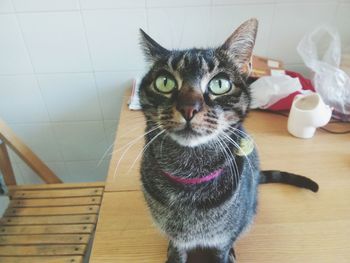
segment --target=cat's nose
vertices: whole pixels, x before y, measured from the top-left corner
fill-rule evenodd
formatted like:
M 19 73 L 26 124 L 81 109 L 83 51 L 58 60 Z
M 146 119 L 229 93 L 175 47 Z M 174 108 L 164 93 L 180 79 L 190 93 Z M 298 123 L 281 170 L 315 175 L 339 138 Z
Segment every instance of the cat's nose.
M 203 109 L 203 100 L 204 102 L 203 96 L 199 91 L 192 89 L 186 88 L 182 88 L 180 91 L 178 98 L 177 97 L 176 109 L 181 113 L 185 120 L 189 122 L 195 115 Z
M 201 110 L 201 107 L 199 103 L 194 104 L 196 105 L 190 106 L 183 106 L 177 110 L 179 110 L 179 111 L 185 119 L 186 121 L 190 121 L 194 116 L 197 113 Z

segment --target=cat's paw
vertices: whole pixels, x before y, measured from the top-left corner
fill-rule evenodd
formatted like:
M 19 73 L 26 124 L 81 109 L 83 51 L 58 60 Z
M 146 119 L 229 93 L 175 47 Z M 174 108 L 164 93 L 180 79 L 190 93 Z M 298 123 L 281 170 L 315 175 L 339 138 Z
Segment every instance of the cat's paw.
M 230 249 L 229 258 L 229 263 L 236 263 L 236 257 L 235 252 L 233 248 Z

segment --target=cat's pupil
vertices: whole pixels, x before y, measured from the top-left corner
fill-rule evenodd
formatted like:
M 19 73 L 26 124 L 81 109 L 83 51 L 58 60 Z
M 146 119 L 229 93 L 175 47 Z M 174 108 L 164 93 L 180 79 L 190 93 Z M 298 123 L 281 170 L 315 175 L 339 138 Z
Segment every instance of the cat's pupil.
M 222 88 L 222 82 L 220 78 L 219 81 L 219 88 Z
M 166 88 L 167 82 L 167 78 L 164 78 L 163 80 L 163 84 Z

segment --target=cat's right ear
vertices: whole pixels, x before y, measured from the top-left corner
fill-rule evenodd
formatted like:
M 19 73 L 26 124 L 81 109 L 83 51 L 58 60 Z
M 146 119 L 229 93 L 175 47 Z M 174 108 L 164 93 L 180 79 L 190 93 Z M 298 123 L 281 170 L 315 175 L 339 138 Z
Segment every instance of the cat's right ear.
M 140 28 L 141 39 L 140 43 L 143 50 L 145 56 L 148 61 L 153 62 L 168 55 L 170 51 L 166 49 L 159 44 L 141 29 Z

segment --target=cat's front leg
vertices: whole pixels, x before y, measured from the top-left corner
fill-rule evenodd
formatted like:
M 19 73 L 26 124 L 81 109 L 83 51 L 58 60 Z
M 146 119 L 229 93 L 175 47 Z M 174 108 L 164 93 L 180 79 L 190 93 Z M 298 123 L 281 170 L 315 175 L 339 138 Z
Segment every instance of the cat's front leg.
M 167 263 L 186 263 L 187 259 L 187 253 L 185 250 L 178 248 L 170 241 L 169 243 L 167 256 L 168 258 L 166 262 Z

